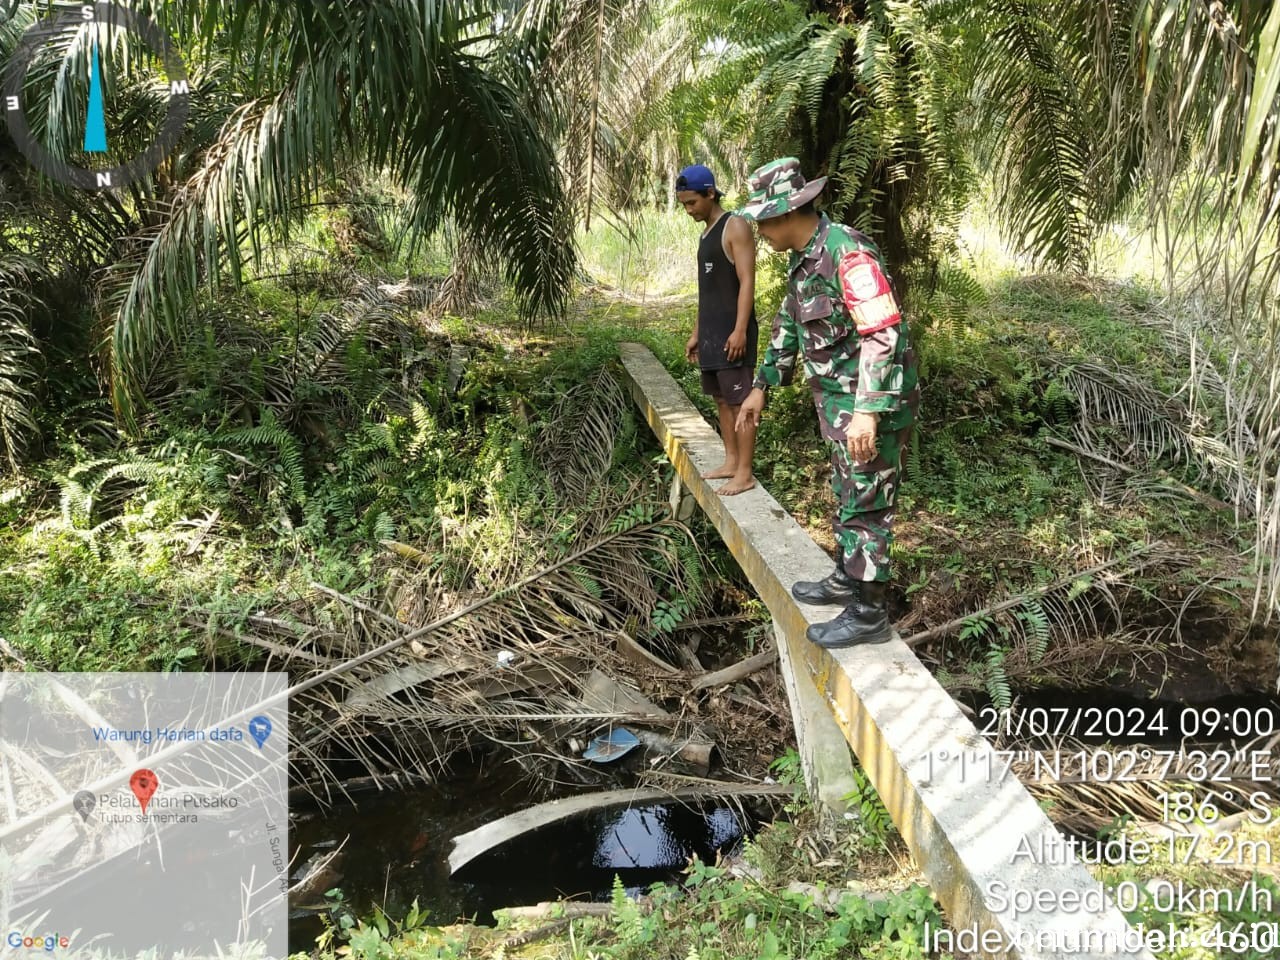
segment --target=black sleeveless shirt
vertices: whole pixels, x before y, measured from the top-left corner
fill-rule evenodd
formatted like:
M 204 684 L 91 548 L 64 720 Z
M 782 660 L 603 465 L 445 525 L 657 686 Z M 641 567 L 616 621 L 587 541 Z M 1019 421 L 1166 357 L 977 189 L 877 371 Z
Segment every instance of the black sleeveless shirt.
M 701 370 L 714 370 L 747 366 L 754 368 L 756 361 L 758 330 L 754 307 L 750 315 L 745 356 L 732 362 L 727 356 L 727 340 L 736 325 L 738 296 L 740 285 L 734 266 L 725 254 L 722 240 L 725 226 L 732 214 L 725 212 L 701 240 L 698 249 L 698 299 L 699 363 Z

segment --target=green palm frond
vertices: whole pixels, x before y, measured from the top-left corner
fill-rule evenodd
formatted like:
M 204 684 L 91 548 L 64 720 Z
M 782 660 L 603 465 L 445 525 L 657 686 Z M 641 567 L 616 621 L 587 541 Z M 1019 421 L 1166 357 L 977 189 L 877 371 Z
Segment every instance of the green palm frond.
M 1243 140 L 1239 156 L 1249 164 L 1268 140 L 1268 130 L 1273 144 L 1276 134 L 1274 121 L 1277 108 L 1277 95 L 1280 90 L 1280 8 L 1273 4 L 1266 22 L 1258 34 L 1254 66 L 1255 79 L 1248 103 L 1248 110 L 1243 122 Z
M 728 44 L 730 55 L 749 47 L 766 45 L 770 39 L 787 30 L 806 14 L 806 4 L 791 0 L 675 0 L 668 17 L 684 24 L 693 46 L 700 47 L 719 39 Z M 725 31 L 726 23 L 735 25 L 733 31 Z
M 257 80 L 278 85 L 275 91 L 247 101 L 230 116 L 195 171 L 173 198 L 170 216 L 144 250 L 119 299 L 109 354 L 114 403 L 130 419 L 160 347 L 176 333 L 200 283 L 225 277 L 242 282 L 247 249 L 256 261 L 273 230 L 288 230 L 290 219 L 348 166 L 360 163 L 386 170 L 413 198 L 408 218 L 415 232 L 428 232 L 449 217 L 472 236 L 514 286 L 523 308 L 530 314 L 557 312 L 565 303 L 574 263 L 568 216 L 551 147 L 527 114 L 521 92 L 499 82 L 486 70 L 486 48 L 469 5 L 404 3 L 388 0 L 354 6 L 336 2 L 312 4 L 175 3 L 168 11 L 169 21 L 210 43 L 267 31 L 273 42 L 255 49 L 248 68 Z
M 341 384 L 349 375 L 344 353 L 357 337 L 378 333 L 393 326 L 403 310 L 396 300 L 377 284 L 359 283 L 353 293 L 335 311 L 322 313 L 315 317 L 299 341 L 296 353 L 300 360 L 290 379 L 293 384 Z M 298 404 L 298 397 L 293 393 L 285 419 L 291 420 Z
M 38 433 L 35 412 L 37 397 L 35 388 L 39 378 L 37 364 L 40 351 L 31 329 L 32 315 L 43 307 L 32 291 L 35 280 L 41 273 L 39 266 L 26 257 L 6 252 L 0 245 L 0 447 L 11 468 L 16 472 L 19 459 L 31 438 Z
M 626 214 L 643 188 L 650 164 L 641 144 L 651 128 L 642 122 L 644 100 L 678 70 L 682 57 L 679 47 L 661 41 L 648 0 L 535 0 L 520 6 L 500 43 L 502 62 L 508 65 L 507 80 L 512 87 L 524 87 L 527 103 L 542 129 L 558 144 L 576 215 L 588 228 L 601 199 L 612 215 Z
M 731 4 L 716 0 L 681 0 L 674 7 L 697 41 L 715 45 L 727 16 L 738 24 L 740 7 L 748 25 L 720 43 L 714 67 L 693 75 L 669 95 L 668 115 L 683 117 L 681 137 L 695 143 L 705 130 L 731 131 L 748 140 L 747 156 L 752 165 L 786 153 L 798 156 L 807 175 L 830 177 L 823 204 L 832 215 L 875 236 L 896 274 L 915 257 L 931 260 L 947 243 L 974 177 L 967 161 L 958 121 L 964 98 L 953 33 L 958 16 L 956 5 L 905 0 L 857 5 L 794 2 Z
M 990 0 L 974 7 L 975 33 L 981 23 L 981 48 L 974 66 L 975 96 L 981 129 L 989 139 L 996 182 L 1007 184 L 998 200 L 1012 239 L 1038 260 L 1083 267 L 1087 264 L 1094 227 L 1092 182 L 1089 173 L 1095 161 L 1086 110 L 1078 88 L 1077 67 L 1071 56 L 1081 33 L 1066 16 L 1052 16 L 1046 5 L 1026 0 Z

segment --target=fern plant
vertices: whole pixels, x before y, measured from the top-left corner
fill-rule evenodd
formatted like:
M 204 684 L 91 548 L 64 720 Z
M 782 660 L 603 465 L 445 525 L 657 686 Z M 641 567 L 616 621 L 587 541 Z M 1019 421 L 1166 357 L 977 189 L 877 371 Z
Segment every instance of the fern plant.
M 274 455 L 274 459 L 255 464 L 260 480 L 265 484 L 268 499 L 286 506 L 304 506 L 307 498 L 304 457 L 298 440 L 279 422 L 271 408 L 265 408 L 260 423 L 252 427 L 220 431 L 215 434 L 215 440 L 228 445 L 243 445 L 250 448 L 267 447 Z
M 1013 696 L 1010 681 L 1004 667 L 1005 649 L 994 645 L 986 653 L 984 677 L 986 691 L 996 709 L 1007 710 L 1012 706 Z
M 855 766 L 853 773 L 855 789 L 845 798 L 857 806 L 861 824 L 871 839 L 883 846 L 895 829 L 890 815 L 882 800 L 863 769 Z
M 1015 614 L 1018 621 L 1023 625 L 1029 647 L 1029 656 L 1032 663 L 1042 660 L 1046 655 L 1050 639 L 1050 624 L 1049 617 L 1039 598 L 1030 597 Z

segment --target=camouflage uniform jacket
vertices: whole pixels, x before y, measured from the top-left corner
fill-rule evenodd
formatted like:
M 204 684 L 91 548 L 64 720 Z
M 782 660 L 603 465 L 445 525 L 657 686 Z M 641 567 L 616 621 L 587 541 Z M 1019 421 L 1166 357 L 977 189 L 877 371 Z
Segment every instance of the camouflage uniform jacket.
M 878 433 L 901 429 L 913 421 L 918 397 L 916 361 L 909 344 L 906 318 L 902 317 L 884 272 L 879 251 L 865 236 L 822 215 L 816 232 L 803 252 L 790 254 L 787 294 L 773 323 L 772 335 L 754 384 L 760 389 L 791 383 L 797 354 L 803 352 L 805 373 L 813 390 L 824 437 L 842 443 L 853 412 L 879 412 Z

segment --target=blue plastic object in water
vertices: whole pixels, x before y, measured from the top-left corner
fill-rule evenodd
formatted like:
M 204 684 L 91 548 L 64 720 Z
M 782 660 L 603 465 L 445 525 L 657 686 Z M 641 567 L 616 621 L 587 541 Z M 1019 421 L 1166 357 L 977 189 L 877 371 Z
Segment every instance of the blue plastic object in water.
M 635 735 L 625 728 L 618 728 L 611 731 L 607 736 L 594 739 L 589 744 L 583 754 L 583 759 L 599 762 L 612 762 L 618 759 L 639 745 L 639 741 Z

